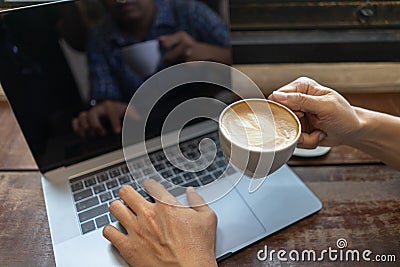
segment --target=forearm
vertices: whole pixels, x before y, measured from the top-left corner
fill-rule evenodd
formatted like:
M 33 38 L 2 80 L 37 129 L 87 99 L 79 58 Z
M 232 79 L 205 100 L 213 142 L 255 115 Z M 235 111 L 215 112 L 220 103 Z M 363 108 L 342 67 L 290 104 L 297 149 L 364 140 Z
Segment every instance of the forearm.
M 204 43 L 201 43 L 199 44 L 202 48 L 203 53 L 202 53 L 198 56 L 200 57 L 198 60 L 212 61 L 217 62 L 224 64 L 230 65 L 231 63 L 231 53 L 230 48 L 221 47 L 208 44 Z
M 381 160 L 389 166 L 400 171 L 400 118 L 393 116 L 360 108 L 355 108 L 356 112 L 360 119 L 361 126 L 355 139 L 350 145 L 367 153 Z
M 209 256 L 204 257 L 202 257 L 206 255 L 199 255 L 200 257 L 196 259 L 196 257 L 190 259 L 182 262 L 180 265 L 180 266 L 187 267 L 185 266 L 196 267 L 201 267 L 205 266 L 210 267 L 218 267 L 215 257 L 207 257 Z

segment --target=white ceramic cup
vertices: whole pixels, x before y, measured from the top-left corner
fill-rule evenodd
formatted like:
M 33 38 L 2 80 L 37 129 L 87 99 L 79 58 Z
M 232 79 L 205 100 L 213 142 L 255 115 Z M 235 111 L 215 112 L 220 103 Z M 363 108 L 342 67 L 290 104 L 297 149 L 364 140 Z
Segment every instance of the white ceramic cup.
M 232 164 L 246 175 L 255 178 L 262 178 L 274 172 L 286 163 L 292 155 L 296 146 L 301 133 L 301 125 L 299 120 L 295 114 L 288 108 L 278 103 L 264 99 L 245 99 L 233 103 L 223 110 L 219 118 L 219 137 L 222 150 L 225 156 Z M 297 125 L 297 135 L 291 142 L 283 146 L 267 148 L 262 148 L 254 149 L 244 145 L 232 139 L 222 123 L 222 119 L 228 110 L 235 105 L 245 102 L 250 105 L 255 101 L 267 104 L 265 112 L 272 118 L 271 123 L 275 125 L 272 113 L 269 107 L 271 105 L 275 105 L 278 107 L 277 111 L 288 113 L 293 118 Z
M 143 42 L 121 48 L 122 57 L 125 63 L 136 73 L 142 77 L 147 77 L 155 73 L 158 67 L 161 60 L 161 54 L 158 40 L 151 40 Z

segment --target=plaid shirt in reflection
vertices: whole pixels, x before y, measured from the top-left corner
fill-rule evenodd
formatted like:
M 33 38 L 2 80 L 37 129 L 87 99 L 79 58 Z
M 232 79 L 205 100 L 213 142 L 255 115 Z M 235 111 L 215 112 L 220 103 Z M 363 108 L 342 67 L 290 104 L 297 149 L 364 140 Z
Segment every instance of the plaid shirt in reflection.
M 123 61 L 119 48 L 141 42 L 135 38 L 122 35 L 111 17 L 107 17 L 102 23 L 91 32 L 88 43 L 88 61 L 90 74 L 91 94 L 92 104 L 104 99 L 110 99 L 128 101 L 138 87 L 146 80 L 133 72 Z M 193 0 L 156 0 L 156 14 L 154 22 L 144 41 L 155 39 L 160 36 L 175 33 L 179 31 L 184 31 L 190 35 L 197 41 L 223 47 L 228 47 L 229 43 L 229 35 L 227 26 L 217 14 L 204 4 Z M 161 64 L 158 68 L 159 70 L 168 66 Z

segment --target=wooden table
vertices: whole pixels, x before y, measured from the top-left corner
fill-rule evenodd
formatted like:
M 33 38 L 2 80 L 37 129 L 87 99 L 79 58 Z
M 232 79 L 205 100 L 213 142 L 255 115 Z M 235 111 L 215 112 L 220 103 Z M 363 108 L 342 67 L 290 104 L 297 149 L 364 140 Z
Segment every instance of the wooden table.
M 257 252 L 267 244 L 269 251 L 283 249 L 287 251 L 294 249 L 301 251 L 308 249 L 319 251 L 330 248 L 336 249 L 336 241 L 340 238 L 347 239 L 348 249 L 370 250 L 377 254 L 394 254 L 399 266 L 400 258 L 400 173 L 381 164 L 377 159 L 349 147 L 335 147 L 327 155 L 313 159 L 292 158 L 289 163 L 293 169 L 322 201 L 323 207 L 321 211 L 293 225 L 255 243 L 226 259 L 220 262 L 220 266 L 303 266 L 305 262 L 279 262 L 276 255 L 273 261 L 258 262 Z M 0 101 L 0 266 L 51 266 L 55 265 L 40 179 L 40 175 L 7 103 Z M 400 94 L 396 93 L 389 94 L 346 94 L 349 101 L 354 104 L 400 116 Z M 338 265 L 327 260 L 323 265 L 328 266 Z M 381 266 L 396 266 L 396 263 L 386 263 Z M 311 263 L 306 263 L 320 267 L 322 263 Z M 348 266 L 355 266 L 354 261 Z

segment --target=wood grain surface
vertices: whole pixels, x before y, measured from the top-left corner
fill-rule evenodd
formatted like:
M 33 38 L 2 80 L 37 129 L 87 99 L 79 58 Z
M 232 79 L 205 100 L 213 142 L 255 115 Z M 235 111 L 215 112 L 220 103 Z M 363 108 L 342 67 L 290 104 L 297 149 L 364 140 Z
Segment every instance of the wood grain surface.
M 25 140 L 17 123 L 13 113 L 7 101 L 0 101 L 0 170 L 38 170 L 37 166 L 30 152 Z
M 54 266 L 55 264 L 50 234 L 40 178 L 40 172 L 0 172 L 0 266 Z
M 28 149 L 26 142 L 21 132 L 7 101 L 0 101 L 0 170 L 37 170 L 37 166 L 31 154 Z M 343 95 L 354 105 L 386 113 L 393 115 L 400 116 L 400 93 L 347 93 Z M 331 152 L 325 156 L 316 159 L 300 158 L 293 157 L 289 163 L 290 165 L 317 164 L 325 164 L 329 165 L 343 163 L 351 164 L 358 163 L 378 163 L 379 161 L 371 156 L 350 147 L 341 146 L 333 148 Z
M 293 225 L 259 241 L 221 262 L 220 267 L 238 266 L 338 266 L 338 262 L 327 261 L 316 263 L 289 262 L 285 263 L 279 262 L 276 258 L 272 261 L 260 262 L 257 258 L 257 252 L 267 244 L 269 250 L 278 250 L 283 249 L 287 251 L 294 249 L 301 251 L 307 249 L 312 249 L 320 251 L 329 247 L 336 249 L 336 241 L 340 238 L 346 239 L 349 249 L 357 249 L 361 251 L 368 249 L 372 250 L 374 254 L 394 254 L 397 258 L 397 263 L 386 263 L 380 266 L 397 266 L 400 259 L 400 173 L 385 166 L 376 166 L 293 167 L 293 169 L 319 198 L 323 204 L 322 210 L 315 214 Z M 355 266 L 357 262 L 347 263 L 347 266 Z
M 342 93 L 348 93 L 355 92 L 359 93 L 372 92 L 380 93 L 383 92 L 400 92 L 400 63 L 396 62 L 394 63 L 321 63 L 317 64 L 313 63 L 295 64 L 275 64 L 235 65 L 234 67 L 241 71 L 251 78 L 260 88 L 265 94 L 269 94 L 273 91 L 288 83 L 302 76 L 306 76 L 316 80 L 321 84 L 332 88 Z
M 382 165 L 364 166 L 320 166 L 294 167 L 293 169 L 319 198 L 323 204 L 323 209 L 317 213 L 248 247 L 234 255 L 220 262 L 220 266 L 258 266 L 281 265 L 279 261 L 269 262 L 259 262 L 255 254 L 266 245 L 271 249 L 299 250 L 312 249 L 319 251 L 326 249 L 330 246 L 335 248 L 337 239 L 344 238 L 348 241 L 349 249 L 369 249 L 378 254 L 394 254 L 400 257 L 400 223 L 399 219 L 400 211 L 400 173 Z M 0 266 L 50 266 L 54 265 L 51 242 L 40 181 L 40 174 L 36 172 L 12 173 L 2 172 L 0 176 Z M 303 265 L 292 262 L 288 266 Z M 320 266 L 321 263 L 314 263 L 313 266 Z M 396 266 L 389 263 L 383 266 Z
M 329 247 L 336 248 L 336 239 L 343 238 L 347 239 L 349 249 L 370 249 L 376 254 L 396 254 L 397 263 L 386 263 L 378 266 L 398 266 L 400 258 L 400 173 L 385 166 L 371 156 L 349 147 L 342 146 L 334 148 L 326 156 L 315 158 L 293 158 L 289 162 L 293 169 L 324 204 L 321 211 L 293 225 L 255 243 L 219 263 L 220 266 L 337 266 L 338 262 L 333 263 L 328 261 L 315 263 L 293 262 L 279 262 L 276 258 L 272 261 L 262 262 L 257 260 L 256 253 L 266 245 L 271 249 L 299 250 L 310 249 L 320 251 Z M 40 180 L 40 175 L 7 103 L 0 101 L 0 266 L 55 266 L 49 229 Z M 345 94 L 351 103 L 399 116 L 400 94 Z M 353 262 L 346 264 L 342 262 L 340 265 L 354 266 L 362 264 Z

